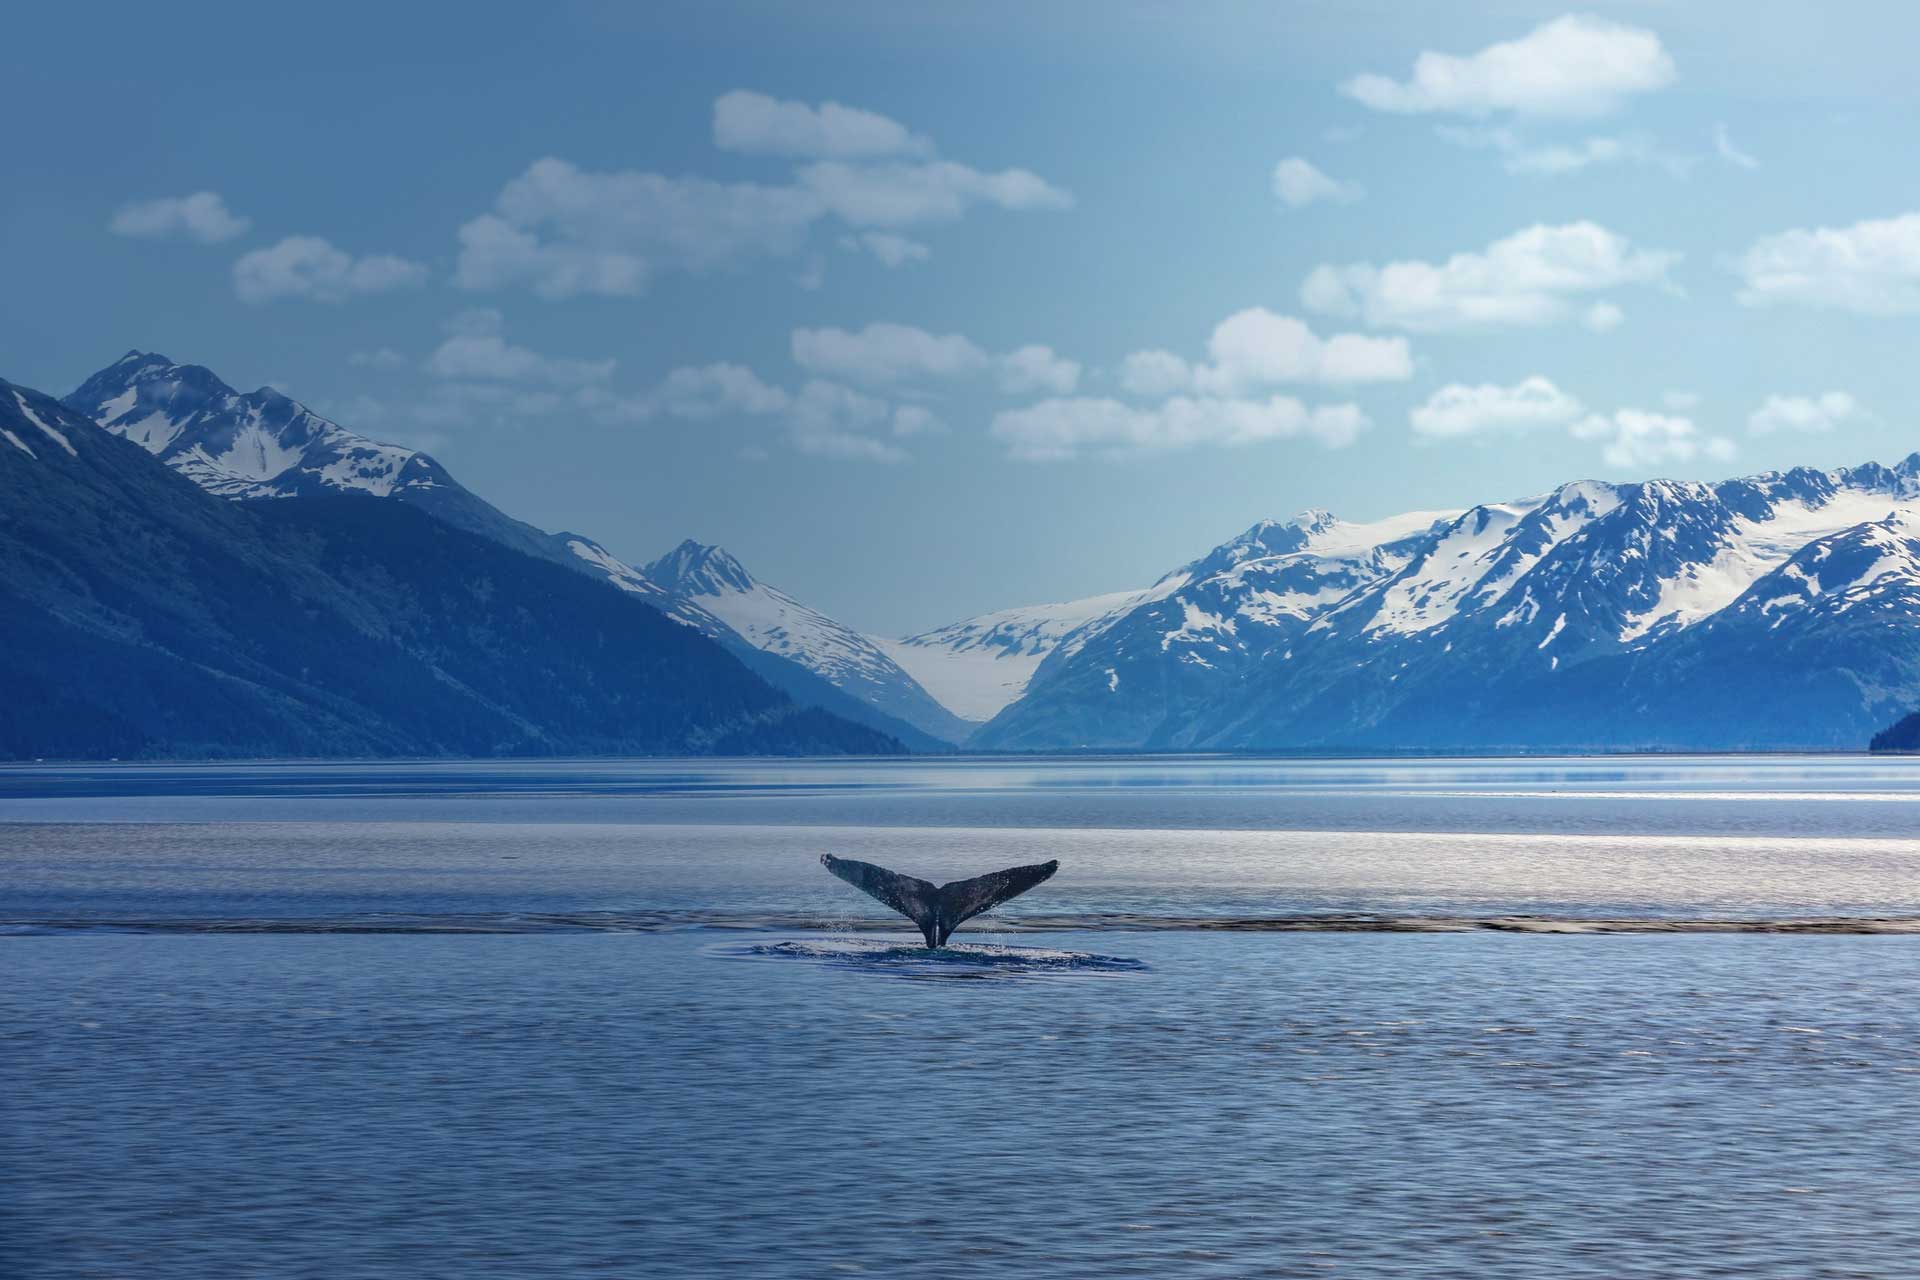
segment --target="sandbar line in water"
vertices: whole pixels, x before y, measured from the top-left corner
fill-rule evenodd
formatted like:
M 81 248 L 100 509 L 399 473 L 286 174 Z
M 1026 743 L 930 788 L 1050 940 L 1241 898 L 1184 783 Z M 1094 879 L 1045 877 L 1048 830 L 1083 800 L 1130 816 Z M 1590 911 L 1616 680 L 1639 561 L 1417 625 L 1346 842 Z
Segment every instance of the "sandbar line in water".
M 1670 934 L 1920 935 L 1920 916 L 1691 917 L 1587 917 L 1522 914 L 1469 915 L 1324 913 L 1279 916 L 1182 916 L 1121 913 L 1041 914 L 991 919 L 962 931 L 971 938 L 1001 934 L 1082 932 L 1353 933 L 1493 933 L 1547 935 Z M 708 930 L 753 932 L 789 930 L 828 934 L 904 932 L 898 920 L 796 913 L 663 910 L 631 912 L 522 913 L 439 915 L 370 914 L 324 918 L 105 918 L 0 920 L 0 938 L 96 934 L 209 935 L 526 935 L 560 933 L 655 933 Z

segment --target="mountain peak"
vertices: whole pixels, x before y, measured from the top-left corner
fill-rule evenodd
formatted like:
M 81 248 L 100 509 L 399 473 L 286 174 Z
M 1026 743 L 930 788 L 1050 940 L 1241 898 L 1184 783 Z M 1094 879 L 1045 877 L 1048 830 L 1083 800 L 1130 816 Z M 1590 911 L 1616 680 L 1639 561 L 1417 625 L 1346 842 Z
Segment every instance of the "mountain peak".
M 270 386 L 242 395 L 204 366 L 175 363 L 161 354 L 134 350 L 98 372 L 61 402 L 69 409 L 138 444 L 215 495 L 233 498 L 284 497 L 308 491 L 357 491 L 385 497 L 399 489 L 443 486 L 449 482 L 436 463 L 413 450 L 366 439 L 320 416 Z
M 1321 532 L 1340 522 L 1337 517 L 1328 510 L 1321 508 L 1307 508 L 1296 514 L 1288 523 L 1310 534 Z
M 163 404 L 170 410 L 181 409 L 190 412 L 216 399 L 234 394 L 234 390 L 203 366 L 178 364 L 162 354 L 133 349 L 114 363 L 96 372 L 63 401 L 68 407 L 104 423 L 123 416 L 138 403 L 146 401 L 146 416 Z
M 645 566 L 642 571 L 651 580 L 669 590 L 684 594 L 710 595 L 752 591 L 757 583 L 740 562 L 723 548 L 686 539 L 670 552 Z

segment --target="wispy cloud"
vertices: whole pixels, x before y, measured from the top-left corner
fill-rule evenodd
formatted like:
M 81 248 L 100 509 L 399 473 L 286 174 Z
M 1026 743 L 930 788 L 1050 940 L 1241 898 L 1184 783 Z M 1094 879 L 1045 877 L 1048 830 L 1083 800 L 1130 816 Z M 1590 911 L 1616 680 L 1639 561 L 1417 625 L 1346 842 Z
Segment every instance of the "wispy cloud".
M 713 103 L 713 141 L 720 149 L 751 154 L 796 157 L 848 159 L 930 154 L 932 143 L 885 115 L 828 101 L 815 107 L 803 102 L 781 100 L 742 88 L 723 95 Z
M 1032 462 L 1063 461 L 1088 452 L 1110 456 L 1176 451 L 1205 446 L 1237 447 L 1293 438 L 1312 438 L 1330 449 L 1348 446 L 1372 423 L 1356 405 L 1346 404 L 1310 408 L 1292 397 L 1276 396 L 1265 400 L 1178 396 L 1152 406 L 1131 405 L 1109 398 L 1059 398 L 995 414 L 989 431 L 1004 444 L 1013 459 Z
M 129 237 L 151 239 L 186 238 L 209 244 L 225 242 L 244 234 L 252 226 L 251 219 L 232 214 L 220 193 L 202 191 L 189 195 L 132 202 L 120 207 L 108 226 L 114 234 Z
M 834 327 L 794 329 L 789 340 L 793 361 L 810 372 L 870 385 L 886 385 L 945 380 L 991 373 L 1000 389 L 1012 395 L 1046 391 L 1062 394 L 1071 393 L 1078 384 L 1082 366 L 1042 344 L 1030 344 L 1003 354 L 993 354 L 962 334 L 939 335 L 911 325 L 877 321 L 856 332 Z
M 1604 464 L 1623 470 L 1635 470 L 1702 459 L 1729 460 L 1738 452 L 1732 440 L 1722 436 L 1705 434 L 1690 418 L 1638 409 L 1621 409 L 1609 414 L 1592 414 L 1573 423 L 1568 430 L 1575 438 L 1601 442 Z
M 1752 170 L 1760 167 L 1758 159 L 1735 146 L 1731 139 L 1727 126 L 1723 123 L 1714 125 L 1713 136 L 1716 152 L 1724 161 L 1742 168 Z
M 1412 358 L 1406 339 L 1342 333 L 1322 339 L 1303 321 L 1258 307 L 1241 310 L 1217 324 L 1208 340 L 1208 360 L 1192 363 L 1172 351 L 1155 349 L 1133 352 L 1121 365 L 1121 385 L 1135 394 L 1151 396 L 1191 390 L 1202 394 L 1236 396 L 1259 388 L 1288 383 L 1346 384 L 1401 381 L 1412 376 Z
M 233 266 L 234 289 L 243 302 L 259 304 L 286 297 L 331 303 L 340 303 L 354 297 L 418 287 L 428 279 L 426 266 L 397 256 L 380 254 L 357 257 L 316 236 L 289 236 L 271 247 L 246 253 Z
M 1830 433 L 1847 423 L 1870 420 L 1871 416 L 1849 392 L 1832 391 L 1816 396 L 1771 394 L 1748 418 L 1748 430 L 1756 436 L 1781 432 Z
M 1332 178 L 1302 157 L 1295 156 L 1279 161 L 1271 176 L 1271 184 L 1275 197 L 1288 209 L 1298 209 L 1318 202 L 1351 203 L 1364 197 L 1364 190 L 1359 184 Z
M 424 368 L 434 376 L 447 379 L 538 383 L 564 388 L 604 383 L 614 373 L 615 359 L 588 360 L 548 356 L 506 341 L 500 312 L 489 309 L 476 309 L 457 316 L 450 326 L 454 331 L 429 355 Z

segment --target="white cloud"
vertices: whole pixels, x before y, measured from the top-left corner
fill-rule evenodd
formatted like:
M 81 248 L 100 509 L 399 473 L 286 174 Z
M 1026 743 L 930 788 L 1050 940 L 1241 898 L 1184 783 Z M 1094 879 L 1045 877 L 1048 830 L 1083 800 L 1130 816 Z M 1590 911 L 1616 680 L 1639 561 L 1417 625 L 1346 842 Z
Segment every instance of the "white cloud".
M 855 251 L 865 250 L 887 267 L 896 268 L 911 262 L 921 262 L 930 259 L 931 249 L 925 244 L 894 233 L 871 231 L 853 235 L 842 236 L 840 243 L 843 248 Z
M 1428 332 L 1513 326 L 1538 326 L 1566 320 L 1571 314 L 1569 296 L 1631 285 L 1664 285 L 1677 253 L 1636 248 L 1623 236 L 1586 221 L 1557 226 L 1535 225 L 1491 244 L 1481 253 L 1458 253 L 1441 263 L 1411 261 L 1317 266 L 1301 286 L 1301 301 L 1310 311 L 1363 317 L 1369 325 Z
M 1147 398 L 1163 398 L 1190 387 L 1193 369 L 1188 361 L 1173 352 L 1160 349 L 1133 352 L 1124 358 L 1119 372 L 1122 388 L 1131 394 Z
M 358 367 L 367 367 L 381 369 L 393 369 L 403 367 L 408 363 L 406 356 L 400 352 L 390 347 L 383 346 L 371 351 L 359 351 L 351 353 L 348 358 L 349 364 Z
M 202 191 L 187 196 L 162 198 L 128 203 L 118 210 L 109 224 L 110 231 L 121 236 L 155 239 L 185 237 L 207 244 L 224 242 L 245 233 L 252 225 L 250 218 L 233 215 L 228 209 L 222 196 L 212 191 Z
M 1266 384 L 1285 382 L 1353 383 L 1406 380 L 1412 373 L 1411 355 L 1405 339 L 1340 333 L 1321 340 L 1300 320 L 1257 307 L 1237 312 L 1216 326 L 1207 344 L 1212 363 L 1194 368 L 1195 387 L 1202 392 L 1232 394 Z
M 556 157 L 538 160 L 502 189 L 492 209 L 462 225 L 455 282 L 465 289 L 486 290 L 523 286 L 552 299 L 579 295 L 632 296 L 643 292 L 654 272 L 665 267 L 701 271 L 763 257 L 791 256 L 805 248 L 813 227 L 830 218 L 856 230 L 886 229 L 886 235 L 860 241 L 888 266 L 926 258 L 928 247 L 898 234 L 899 227 L 956 220 L 978 205 L 1015 211 L 1064 209 L 1072 206 L 1072 194 L 1021 168 L 989 173 L 947 160 L 817 160 L 799 166 L 785 183 L 721 182 L 698 176 L 671 176 L 634 170 L 590 171 Z
M 706 420 L 730 414 L 761 416 L 786 413 L 794 402 L 787 390 L 765 383 L 751 368 L 727 362 L 717 362 L 706 365 L 672 369 L 652 390 L 632 395 L 619 395 L 596 386 L 585 386 L 575 393 L 576 402 L 601 420 L 611 422 L 640 422 L 663 416 L 692 420 Z
M 1482 116 L 1497 112 L 1542 116 L 1587 117 L 1612 113 L 1630 96 L 1664 88 L 1676 79 L 1675 65 L 1655 32 L 1590 16 L 1569 14 L 1540 25 L 1519 39 L 1493 44 L 1471 55 L 1459 56 L 1427 51 L 1417 57 L 1410 77 L 1403 82 L 1377 74 L 1362 74 L 1341 85 L 1342 92 L 1375 110 L 1405 114 L 1446 112 Z
M 811 372 L 872 384 L 888 384 L 924 378 L 947 378 L 985 370 L 991 362 L 987 352 L 961 334 L 936 335 L 913 326 L 876 321 L 857 333 L 838 328 L 794 329 L 789 343 L 794 361 Z
M 1233 314 L 1216 326 L 1208 341 L 1209 363 L 1192 364 L 1173 352 L 1158 349 L 1134 352 L 1122 361 L 1120 377 L 1123 388 L 1136 395 L 1151 397 L 1188 389 L 1209 396 L 1239 396 L 1257 388 L 1282 383 L 1341 384 L 1404 380 L 1412 375 L 1411 353 L 1405 340 L 1344 333 L 1320 339 L 1303 321 L 1255 306 Z
M 1731 139 L 1727 126 L 1723 123 L 1719 123 L 1714 126 L 1713 135 L 1716 152 L 1724 160 L 1739 167 L 1752 170 L 1760 167 L 1757 158 L 1735 146 Z
M 1748 429 L 1752 434 L 1763 435 L 1784 431 L 1820 433 L 1830 433 L 1847 422 L 1864 419 L 1870 416 L 1853 396 L 1845 392 L 1833 391 L 1817 396 L 1770 395 L 1763 404 L 1748 417 Z
M 1621 308 L 1609 302 L 1598 302 L 1588 308 L 1582 320 L 1583 325 L 1590 330 L 1597 333 L 1609 332 L 1617 328 L 1624 322 L 1625 314 Z
M 550 389 L 532 389 L 498 381 L 443 381 L 434 386 L 427 399 L 413 407 L 411 416 L 419 422 L 445 427 L 469 425 L 477 420 L 488 420 L 510 427 L 527 419 L 549 418 L 585 406 L 594 387 L 568 393 Z
M 465 308 L 449 316 L 441 326 L 447 333 L 464 336 L 493 336 L 505 334 L 505 315 L 497 308 L 486 307 Z
M 850 159 L 931 152 L 931 143 L 910 133 L 902 124 L 880 114 L 831 102 L 814 107 L 800 101 L 782 101 L 750 90 L 734 90 L 714 101 L 713 140 L 720 149 L 746 153 L 794 157 Z
M 1355 405 L 1343 404 L 1310 409 L 1292 397 L 1277 396 L 1264 400 L 1181 396 L 1149 408 L 1104 398 L 1058 398 L 995 414 L 990 433 L 1005 444 L 1011 457 L 1027 461 L 1065 460 L 1087 451 L 1115 455 L 1169 451 L 1204 446 L 1241 446 L 1279 439 L 1310 437 L 1333 449 L 1351 444 L 1371 423 Z
M 821 210 L 817 199 L 793 187 L 715 181 L 632 171 L 591 172 L 550 156 L 537 162 L 503 188 L 492 212 L 469 221 L 458 231 L 461 245 L 455 283 L 479 291 L 523 284 L 549 299 L 579 295 L 632 296 L 645 290 L 656 258 L 695 271 L 755 256 L 782 256 L 798 251 Z
M 1591 136 L 1572 142 L 1540 144 L 1527 141 L 1517 130 L 1509 127 L 1475 127 L 1441 126 L 1437 131 L 1444 140 L 1469 148 L 1489 148 L 1502 154 L 1505 171 L 1518 175 L 1557 176 L 1581 172 L 1589 168 L 1619 164 L 1634 164 L 1660 168 L 1677 178 L 1687 178 L 1698 159 L 1670 152 L 1642 136 Z
M 426 360 L 427 372 L 446 379 L 544 383 L 560 387 L 578 387 L 607 381 L 615 366 L 615 359 L 587 360 L 550 357 L 509 343 L 497 333 L 453 333 Z
M 994 373 L 1000 389 L 1010 394 L 1044 393 L 1069 394 L 1076 388 L 1082 367 L 1042 344 L 1030 344 L 1002 355 L 993 355 L 961 334 L 940 335 L 912 326 L 877 321 L 856 332 L 837 328 L 795 329 L 789 342 L 794 361 L 809 372 L 879 386 Z
M 255 305 L 286 296 L 325 302 L 342 302 L 352 297 L 421 286 L 427 278 L 426 266 L 392 255 L 369 255 L 357 258 L 316 236 L 289 236 L 270 248 L 249 252 L 235 262 L 233 272 L 236 293 L 244 301 Z
M 1498 432 L 1513 432 L 1566 425 L 1582 415 L 1583 405 L 1546 378 L 1535 375 L 1512 386 L 1451 384 L 1434 392 L 1425 403 L 1411 410 L 1410 421 L 1415 433 L 1433 438 L 1454 438 Z
M 708 418 L 731 412 L 752 415 L 780 414 L 791 410 L 793 397 L 784 390 L 766 383 L 751 369 L 735 364 L 721 362 L 703 366 L 678 368 L 668 374 L 650 399 L 658 411 L 683 418 Z
M 886 402 L 839 385 L 817 379 L 805 383 L 788 412 L 789 435 L 798 451 L 821 456 L 887 463 L 904 462 L 909 456 L 903 448 L 868 433 L 893 419 Z
M 1356 183 L 1333 179 L 1304 158 L 1296 156 L 1284 159 L 1276 165 L 1271 177 L 1272 192 L 1287 208 L 1300 208 L 1322 200 L 1346 204 L 1363 198 L 1364 190 Z
M 1029 344 L 998 358 L 998 382 L 1001 390 L 1014 396 L 1042 392 L 1058 395 L 1071 395 L 1077 387 L 1082 367 L 1078 362 L 1057 355 L 1048 345 Z
M 892 420 L 892 435 L 904 438 L 933 434 L 945 434 L 948 429 L 945 423 L 925 407 L 916 405 L 901 405 L 894 408 Z
M 797 174 L 803 190 L 815 196 L 824 210 L 855 226 L 897 227 L 919 223 L 958 220 L 971 204 L 988 204 L 1015 211 L 1068 209 L 1074 204 L 1072 194 L 1021 168 L 989 174 L 949 160 L 918 164 L 897 163 L 865 165 L 823 161 L 802 167 Z
M 1602 456 L 1606 465 L 1621 469 L 1637 469 L 1674 463 L 1686 463 L 1701 458 L 1725 461 L 1737 452 L 1734 443 L 1725 437 L 1704 435 L 1689 418 L 1635 409 L 1620 409 L 1611 414 L 1593 414 L 1574 422 L 1568 430 L 1576 439 L 1604 441 Z
M 1862 221 L 1843 228 L 1794 229 L 1756 239 L 1734 266 L 1745 282 L 1738 301 L 1750 306 L 1794 304 L 1880 316 L 1920 314 L 1920 213 L 1907 213 L 1890 219 Z
M 649 278 L 649 265 L 643 257 L 617 249 L 597 249 L 578 243 L 543 242 L 536 234 L 516 227 L 500 217 L 488 213 L 468 222 L 457 231 L 461 247 L 454 282 L 469 290 L 490 290 L 525 284 L 545 298 L 563 298 L 577 295 L 630 296 L 642 293 Z
M 651 392 L 622 398 L 590 386 L 575 395 L 577 403 L 607 422 L 636 422 L 663 416 L 688 420 L 709 420 L 728 415 L 774 419 L 784 422 L 790 444 L 799 452 L 820 456 L 889 463 L 905 461 L 909 453 L 892 440 L 942 433 L 946 428 L 930 411 L 915 405 L 897 405 L 824 379 L 811 379 L 794 392 L 767 382 L 746 366 L 723 362 L 674 369 Z
M 1550 380 L 1537 374 L 1511 386 L 1454 384 L 1442 388 L 1409 414 L 1414 433 L 1439 440 L 1503 433 L 1510 434 L 1564 428 L 1574 439 L 1601 442 L 1603 461 L 1610 467 L 1629 470 L 1706 458 L 1723 461 L 1735 455 L 1735 443 L 1724 437 L 1704 434 L 1689 417 L 1624 407 L 1611 413 L 1587 412 L 1578 399 L 1560 389 Z M 1670 394 L 1671 399 L 1685 399 L 1685 393 Z

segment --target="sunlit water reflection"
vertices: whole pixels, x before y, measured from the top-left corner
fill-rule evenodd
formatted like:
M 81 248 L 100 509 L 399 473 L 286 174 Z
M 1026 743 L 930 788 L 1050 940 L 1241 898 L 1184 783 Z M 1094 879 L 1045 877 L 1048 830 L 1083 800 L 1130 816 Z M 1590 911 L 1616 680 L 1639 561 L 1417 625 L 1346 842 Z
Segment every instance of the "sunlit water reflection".
M 1920 938 L 1210 932 L 1207 922 L 1339 917 L 1732 922 L 1920 916 L 1919 771 L 1908 761 L 1702 758 L 1641 761 L 981 761 L 830 764 L 347 765 L 0 770 L 0 1075 L 0 1274 L 40 1277 L 761 1276 L 1906 1276 L 1920 1239 L 1920 1185 L 1904 1173 L 1920 1134 Z M 1059 876 L 932 953 L 816 864 L 828 849 L 941 879 L 1044 856 L 1063 859 Z

